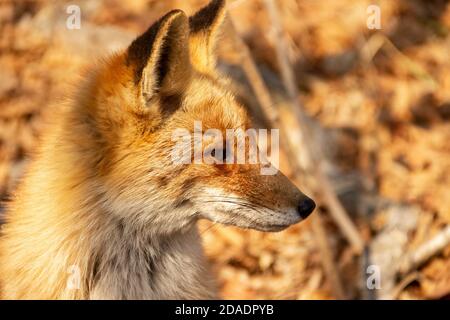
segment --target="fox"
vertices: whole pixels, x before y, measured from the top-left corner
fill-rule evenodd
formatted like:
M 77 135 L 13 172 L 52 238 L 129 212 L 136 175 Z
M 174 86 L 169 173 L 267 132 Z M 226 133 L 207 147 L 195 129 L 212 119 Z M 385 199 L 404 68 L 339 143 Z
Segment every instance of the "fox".
M 0 237 L 0 298 L 8 299 L 219 299 L 217 284 L 208 268 L 197 224 L 198 219 L 206 219 L 216 223 L 267 232 L 277 232 L 303 220 L 312 213 L 316 204 L 279 171 L 272 175 L 260 174 L 261 163 L 174 163 L 170 154 L 175 144 L 171 134 L 178 128 L 192 130 L 194 121 L 201 121 L 203 128 L 232 129 L 252 127 L 250 116 L 229 88 L 226 77 L 218 71 L 216 48 L 226 15 L 226 1 L 213 0 L 190 17 L 181 10 L 170 11 L 154 23 L 125 49 L 98 62 L 78 84 L 73 98 L 51 111 L 51 117 L 20 183 L 6 205 L 5 220 Z M 225 149 L 212 155 L 217 158 L 224 158 Z

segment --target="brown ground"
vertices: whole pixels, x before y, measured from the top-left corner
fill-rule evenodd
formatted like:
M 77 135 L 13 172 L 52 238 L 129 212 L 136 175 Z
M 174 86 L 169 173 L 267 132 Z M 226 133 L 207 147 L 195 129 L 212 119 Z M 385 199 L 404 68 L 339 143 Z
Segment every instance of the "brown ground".
M 372 1 L 380 5 L 382 12 L 382 32 L 369 31 L 366 26 L 366 9 L 371 1 L 284 0 L 278 1 L 289 47 L 288 54 L 293 62 L 303 103 L 308 113 L 319 121 L 336 142 L 330 153 L 334 164 L 331 174 L 337 191 L 365 238 L 373 241 L 373 254 L 381 256 L 393 248 L 406 252 L 414 249 L 450 222 L 450 6 L 445 1 L 387 0 Z M 66 16 L 66 1 L 2 1 L 0 5 L 0 193 L 4 199 L 13 188 L 40 131 L 42 111 L 51 112 L 51 102 L 62 100 L 70 85 L 76 85 L 76 76 L 98 56 L 122 47 L 164 12 L 177 7 L 191 13 L 206 1 L 154 1 L 150 0 L 122 1 L 117 0 L 69 1 L 80 5 L 82 14 L 82 29 L 67 31 L 65 24 Z M 224 298 L 278 298 L 301 299 L 334 298 L 332 289 L 323 268 L 309 221 L 280 233 L 270 234 L 202 224 L 205 249 L 219 280 Z M 275 80 L 277 72 L 273 34 L 262 2 L 258 0 L 232 0 L 230 13 L 239 31 L 250 47 L 259 66 Z M 399 298 L 442 298 L 450 295 L 450 247 L 422 267 L 412 283 L 400 291 Z M 333 222 L 322 208 L 332 249 L 349 298 L 361 297 L 361 267 Z

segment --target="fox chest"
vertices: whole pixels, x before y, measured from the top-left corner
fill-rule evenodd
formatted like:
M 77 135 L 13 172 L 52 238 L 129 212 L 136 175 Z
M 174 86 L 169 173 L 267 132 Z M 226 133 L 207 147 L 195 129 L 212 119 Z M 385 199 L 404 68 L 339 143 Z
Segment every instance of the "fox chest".
M 97 280 L 90 295 L 90 299 L 208 299 L 216 297 L 216 291 L 212 278 L 208 272 L 199 238 L 196 233 L 172 239 L 164 245 L 157 248 L 151 248 L 145 253 L 129 252 L 120 257 L 120 263 L 116 257 L 115 263 L 108 266 L 97 276 Z

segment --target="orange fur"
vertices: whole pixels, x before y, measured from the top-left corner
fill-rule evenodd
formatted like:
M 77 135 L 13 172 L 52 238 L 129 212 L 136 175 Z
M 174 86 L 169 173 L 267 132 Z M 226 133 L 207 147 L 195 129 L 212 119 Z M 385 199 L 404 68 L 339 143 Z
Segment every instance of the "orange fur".
M 273 176 L 261 176 L 258 165 L 206 164 L 174 165 L 169 158 L 173 147 L 172 132 L 178 128 L 192 129 L 195 120 L 202 121 L 203 129 L 249 128 L 250 123 L 246 112 L 236 101 L 223 80 L 214 70 L 213 46 L 220 25 L 225 16 L 225 2 L 216 0 L 189 20 L 181 10 L 172 11 L 158 21 L 125 51 L 98 65 L 81 85 L 75 99 L 56 110 L 33 160 L 8 209 L 0 240 L 0 291 L 3 299 L 188 299 L 217 297 L 214 284 L 206 271 L 196 221 L 201 218 L 248 228 L 271 231 L 280 230 L 301 219 L 293 216 L 292 211 L 305 196 L 280 173 Z M 79 287 L 73 288 L 67 285 L 73 274 L 68 273 L 74 266 Z

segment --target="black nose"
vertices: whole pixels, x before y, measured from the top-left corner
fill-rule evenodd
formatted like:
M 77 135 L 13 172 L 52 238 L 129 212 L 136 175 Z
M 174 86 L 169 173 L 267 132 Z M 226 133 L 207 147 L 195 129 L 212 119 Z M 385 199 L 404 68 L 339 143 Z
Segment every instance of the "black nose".
M 297 210 L 300 216 L 304 219 L 308 217 L 313 211 L 315 208 L 315 203 L 312 199 L 308 198 L 306 198 L 300 202 L 297 208 Z

